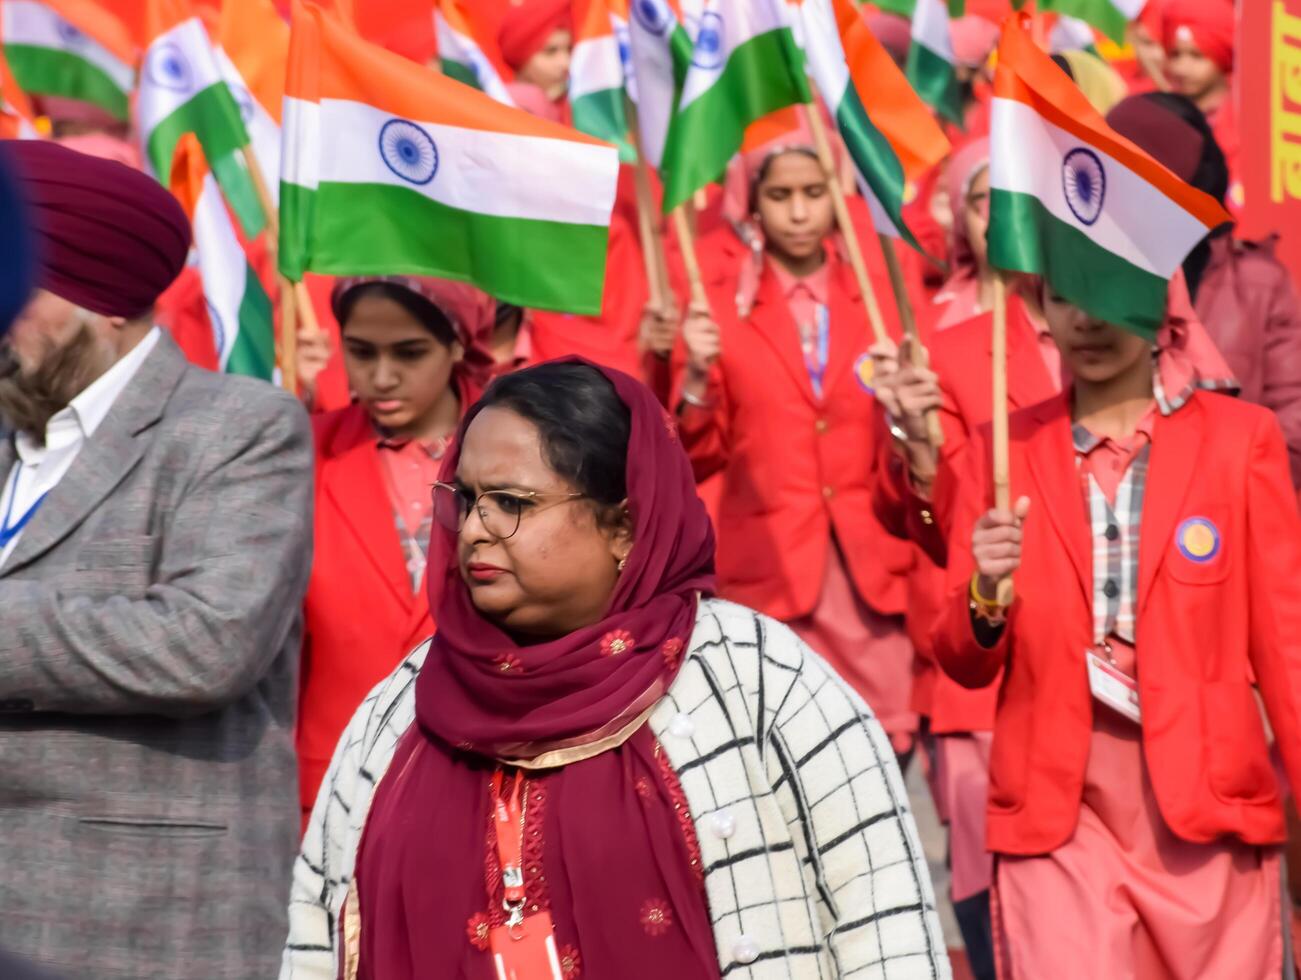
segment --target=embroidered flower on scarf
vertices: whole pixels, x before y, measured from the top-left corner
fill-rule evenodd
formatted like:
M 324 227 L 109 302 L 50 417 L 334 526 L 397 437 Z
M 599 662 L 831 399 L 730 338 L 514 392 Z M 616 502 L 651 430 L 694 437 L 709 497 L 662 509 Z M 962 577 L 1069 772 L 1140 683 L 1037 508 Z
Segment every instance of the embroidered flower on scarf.
M 663 419 L 666 430 L 671 441 L 677 441 L 678 437 L 678 431 L 676 422 L 668 412 L 662 410 Z
M 648 800 L 652 797 L 653 789 L 649 779 L 644 775 L 639 775 L 634 782 L 634 788 L 638 795 L 644 800 Z
M 512 653 L 503 653 L 496 658 L 494 662 L 500 672 L 505 673 L 520 673 L 523 669 L 522 663 L 517 656 Z
M 467 935 L 471 944 L 480 951 L 488 951 L 490 944 L 489 940 L 490 928 L 489 919 L 483 912 L 472 915 L 467 923 Z
M 649 935 L 657 938 L 667 933 L 673 925 L 672 911 L 665 901 L 657 899 L 650 899 L 642 907 L 640 919 L 642 926 Z
M 620 655 L 633 649 L 635 642 L 633 635 L 625 630 L 612 630 L 603 636 L 600 642 L 600 651 L 602 655 L 608 657 Z
M 565 980 L 575 980 L 580 975 L 582 963 L 579 951 L 572 945 L 566 945 L 560 949 L 559 958 L 562 974 Z
M 684 643 L 679 637 L 671 637 L 664 642 L 661 648 L 661 652 L 666 664 L 671 670 L 675 670 L 679 665 L 684 648 Z

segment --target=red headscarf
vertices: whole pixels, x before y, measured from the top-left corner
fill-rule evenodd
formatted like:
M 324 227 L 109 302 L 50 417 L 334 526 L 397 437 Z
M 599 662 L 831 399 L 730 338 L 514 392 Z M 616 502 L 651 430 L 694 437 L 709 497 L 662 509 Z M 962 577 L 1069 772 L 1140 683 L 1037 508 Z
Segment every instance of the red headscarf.
M 517 71 L 535 54 L 542 49 L 552 34 L 557 30 L 571 27 L 571 13 L 569 0 L 525 0 L 520 5 L 509 8 L 499 30 L 498 43 L 502 56 L 510 68 Z
M 1232 72 L 1234 63 L 1235 17 L 1233 4 L 1227 0 L 1165 0 L 1161 7 L 1163 43 L 1168 53 L 1178 41 L 1190 33 L 1192 43 L 1226 74 Z
M 472 942 L 480 923 L 501 921 L 500 905 L 492 909 L 484 878 L 492 861 L 488 779 L 497 759 L 536 759 L 555 750 L 575 750 L 579 759 L 536 774 L 537 804 L 543 808 L 541 839 L 526 845 L 525 865 L 538 868 L 560 947 L 576 947 L 585 976 L 629 980 L 715 980 L 720 974 L 697 861 L 694 867 L 661 768 L 665 763 L 648 727 L 636 721 L 661 698 L 676 675 L 695 622 L 697 596 L 713 591 L 713 533 L 671 422 L 649 389 L 620 371 L 591 366 L 609 380 L 632 416 L 625 477 L 636 542 L 602 622 L 549 642 L 523 647 L 477 612 L 457 570 L 456 535 L 436 528 L 429 549 L 429 595 L 439 628 L 416 683 L 416 716 L 375 796 L 358 859 L 358 903 L 361 913 L 361 976 L 403 980 L 429 977 L 486 980 L 495 976 L 489 956 Z M 598 742 L 635 724 L 634 735 L 592 756 Z M 443 479 L 453 478 L 460 453 L 453 449 L 444 462 Z M 480 409 L 474 408 L 463 422 L 457 446 Z

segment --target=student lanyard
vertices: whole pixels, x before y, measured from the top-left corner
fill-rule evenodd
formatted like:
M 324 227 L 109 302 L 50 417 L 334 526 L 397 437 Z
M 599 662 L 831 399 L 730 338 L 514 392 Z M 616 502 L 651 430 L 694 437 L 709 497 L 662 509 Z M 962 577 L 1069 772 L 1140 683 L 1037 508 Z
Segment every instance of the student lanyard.
M 44 493 L 23 513 L 16 520 L 11 523 L 14 506 L 18 492 L 18 483 L 23 463 L 19 460 L 14 467 L 14 474 L 10 482 L 10 493 L 3 520 L 0 524 L 0 549 L 5 548 L 22 531 L 39 508 L 48 494 Z
M 523 791 L 524 779 L 522 771 L 516 771 L 508 799 L 503 792 L 505 774 L 499 768 L 493 775 L 491 780 L 497 847 L 504 890 L 503 910 L 508 914 L 508 926 L 515 927 L 522 923 L 526 895 L 522 855 L 527 805 L 527 799 Z
M 816 311 L 814 328 L 803 324 L 800 329 L 802 350 L 811 385 L 815 394 L 819 399 L 823 397 L 823 388 L 829 353 L 829 308 L 824 304 L 818 304 Z

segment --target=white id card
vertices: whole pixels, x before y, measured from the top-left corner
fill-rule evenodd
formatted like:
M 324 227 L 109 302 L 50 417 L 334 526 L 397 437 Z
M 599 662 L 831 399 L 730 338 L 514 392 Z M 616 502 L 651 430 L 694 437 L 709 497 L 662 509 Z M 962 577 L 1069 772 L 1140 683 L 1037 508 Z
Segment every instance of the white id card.
M 1092 695 L 1099 701 L 1136 723 L 1141 724 L 1141 716 L 1137 681 L 1126 674 L 1095 651 L 1089 650 L 1086 655 L 1089 682 Z

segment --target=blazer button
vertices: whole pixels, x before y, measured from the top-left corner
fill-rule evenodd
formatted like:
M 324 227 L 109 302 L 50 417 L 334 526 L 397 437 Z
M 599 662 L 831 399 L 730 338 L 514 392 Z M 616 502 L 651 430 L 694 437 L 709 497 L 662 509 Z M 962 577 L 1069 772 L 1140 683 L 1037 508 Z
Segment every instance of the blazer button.
M 752 938 L 743 934 L 734 945 L 732 951 L 734 959 L 739 963 L 746 965 L 753 963 L 759 958 L 759 944 Z
M 729 811 L 723 809 L 713 814 L 711 818 L 711 830 L 715 837 L 722 839 L 728 839 L 732 837 L 736 829 L 735 819 Z
M 1116 582 L 1109 578 L 1104 584 L 1103 589 L 1104 595 L 1108 598 L 1116 598 L 1119 593 L 1119 588 Z
M 684 713 L 679 713 L 674 716 L 670 723 L 669 730 L 670 734 L 677 738 L 681 738 L 685 739 L 693 736 L 695 729 L 694 723 L 690 717 Z
M 932 513 L 926 509 L 920 510 L 920 516 L 923 523 L 924 524 L 929 526 L 934 524 L 934 519 Z
M 26 698 L 10 698 L 8 699 L 0 699 L 0 713 L 24 713 L 34 711 L 34 702 Z
M 822 494 L 825 499 L 831 499 L 835 494 L 835 490 L 832 486 L 828 485 L 822 488 Z
M 829 422 L 824 418 L 818 418 L 815 423 L 815 431 L 819 434 L 825 434 L 829 429 Z

